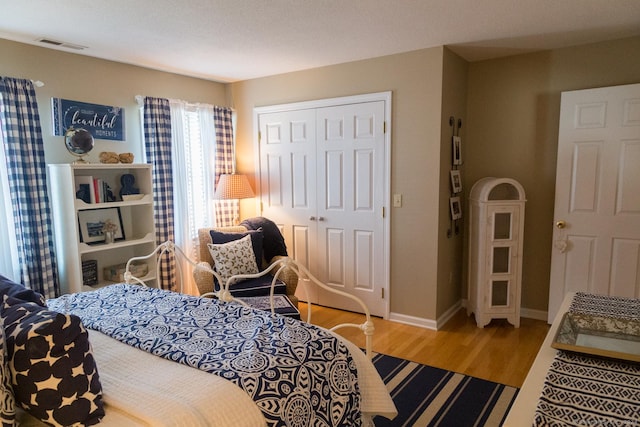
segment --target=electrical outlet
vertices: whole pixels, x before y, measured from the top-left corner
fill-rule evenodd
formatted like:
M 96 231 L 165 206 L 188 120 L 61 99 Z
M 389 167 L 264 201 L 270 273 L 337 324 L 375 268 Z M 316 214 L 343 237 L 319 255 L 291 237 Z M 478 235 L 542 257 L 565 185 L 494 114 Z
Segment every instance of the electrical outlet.
M 393 206 L 396 207 L 402 207 L 402 194 L 394 194 L 393 197 Z

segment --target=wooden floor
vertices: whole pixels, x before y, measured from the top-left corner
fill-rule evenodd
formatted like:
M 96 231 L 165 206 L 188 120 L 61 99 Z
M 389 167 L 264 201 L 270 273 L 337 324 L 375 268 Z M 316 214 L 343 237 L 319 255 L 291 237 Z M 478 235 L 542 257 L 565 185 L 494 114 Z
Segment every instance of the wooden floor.
M 545 321 L 522 318 L 520 328 L 515 328 L 504 320 L 492 320 L 490 324 L 481 329 L 476 326 L 473 316 L 467 317 L 466 310 L 461 309 L 439 332 L 373 317 L 375 332 L 373 342 L 373 351 L 480 378 L 521 388 L 528 371 L 549 329 L 549 325 Z M 312 323 L 328 328 L 339 323 L 363 323 L 364 315 L 323 307 L 314 306 L 312 310 Z M 339 333 L 364 348 L 364 339 L 361 332 L 355 329 L 342 329 Z M 300 302 L 300 311 L 305 321 L 307 311 L 306 304 Z

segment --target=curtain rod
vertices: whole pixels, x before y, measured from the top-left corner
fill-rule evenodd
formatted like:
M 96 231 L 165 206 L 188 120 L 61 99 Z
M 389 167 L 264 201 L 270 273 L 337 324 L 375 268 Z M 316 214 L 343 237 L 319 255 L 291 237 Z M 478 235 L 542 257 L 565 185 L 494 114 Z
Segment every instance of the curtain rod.
M 195 107 L 201 105 L 206 105 L 215 106 L 211 104 L 200 103 L 196 103 L 180 100 L 172 99 L 168 99 L 171 101 L 177 101 L 184 102 L 187 107 Z M 134 97 L 138 105 L 142 107 L 144 104 L 144 100 L 145 96 L 141 95 L 137 95 Z M 236 109 L 232 107 L 227 107 L 225 108 L 230 108 L 232 112 L 236 113 Z

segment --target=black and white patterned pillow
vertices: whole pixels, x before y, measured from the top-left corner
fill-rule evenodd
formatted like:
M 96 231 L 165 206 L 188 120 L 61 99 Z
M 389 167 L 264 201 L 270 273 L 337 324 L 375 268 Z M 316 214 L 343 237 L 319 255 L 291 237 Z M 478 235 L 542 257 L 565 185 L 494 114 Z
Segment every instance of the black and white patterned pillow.
M 15 402 L 11 382 L 11 377 L 9 369 L 9 360 L 7 356 L 7 345 L 6 347 L 4 328 L 1 316 L 0 319 L 0 338 L 1 342 L 0 347 L 0 358 L 0 425 L 3 427 L 15 426 Z
M 101 386 L 95 362 L 88 338 L 88 334 L 79 317 L 51 311 L 34 303 L 22 301 L 6 296 L 1 308 L 1 315 L 4 322 L 10 370 L 13 376 L 13 389 L 17 404 L 33 416 L 51 425 L 60 426 L 97 424 L 104 415 Z
M 231 276 L 241 274 L 255 274 L 259 272 L 256 262 L 250 235 L 244 237 L 224 244 L 207 244 L 216 268 L 222 279 L 225 283 Z

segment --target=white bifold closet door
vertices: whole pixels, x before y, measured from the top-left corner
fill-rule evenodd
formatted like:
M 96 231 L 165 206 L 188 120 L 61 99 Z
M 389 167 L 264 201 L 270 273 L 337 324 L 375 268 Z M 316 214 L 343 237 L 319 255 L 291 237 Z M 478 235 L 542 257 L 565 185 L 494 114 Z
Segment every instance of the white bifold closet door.
M 385 220 L 384 216 L 385 180 L 385 101 L 368 102 L 258 114 L 260 142 L 260 178 L 262 215 L 275 221 L 283 231 L 290 256 L 302 263 L 318 278 L 329 285 L 362 298 L 375 315 L 386 316 L 388 293 L 384 295 L 388 282 L 388 262 L 385 258 Z M 324 292 L 314 292 L 309 295 L 309 300 L 323 305 L 357 311 L 362 311 L 349 300 Z M 300 290 L 298 294 L 303 300 L 307 296 Z

